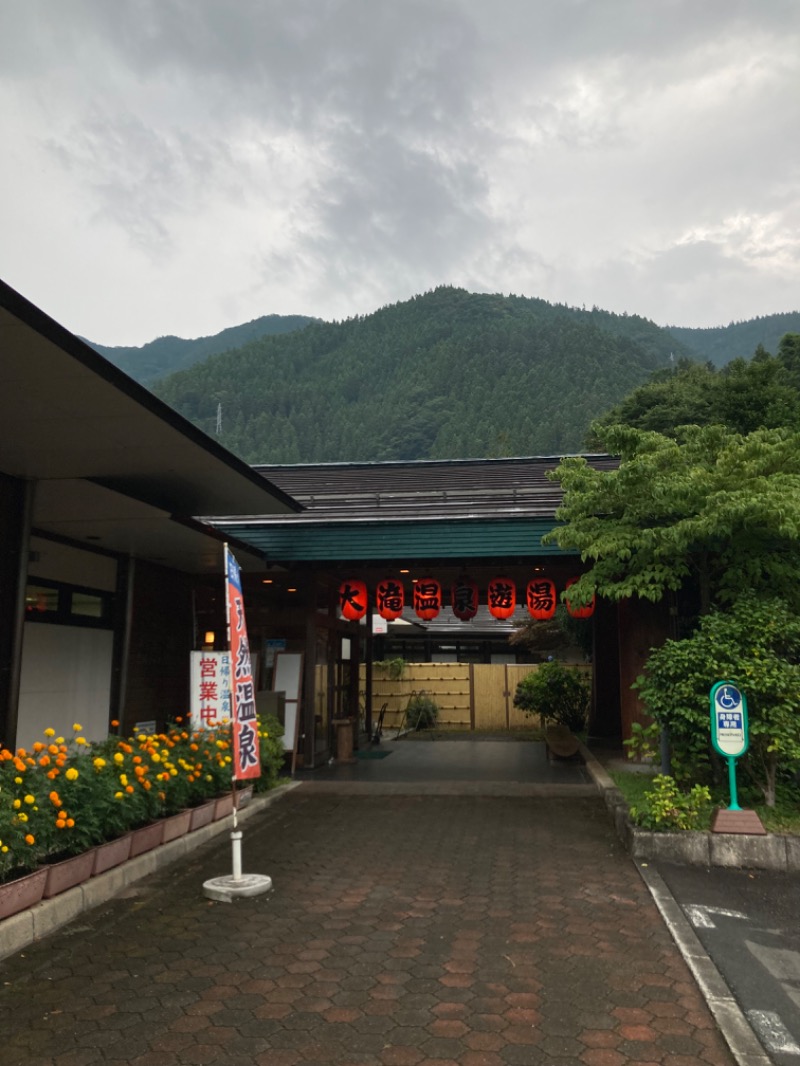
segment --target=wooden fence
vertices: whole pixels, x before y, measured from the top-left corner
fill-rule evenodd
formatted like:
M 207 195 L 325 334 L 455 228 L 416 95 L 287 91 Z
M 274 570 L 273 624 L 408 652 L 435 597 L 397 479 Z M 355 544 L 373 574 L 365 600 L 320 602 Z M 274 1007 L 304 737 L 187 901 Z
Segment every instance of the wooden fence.
M 424 693 L 435 701 L 439 708 L 438 725 L 444 728 L 497 731 L 535 728 L 540 725 L 538 716 L 530 716 L 512 705 L 517 685 L 525 676 L 538 668 L 534 665 L 498 664 L 421 663 L 406 664 L 401 678 L 393 679 L 380 667 L 373 667 L 373 686 L 372 709 L 375 723 L 382 706 L 386 704 L 384 726 L 391 729 L 401 725 L 411 695 Z M 365 689 L 365 669 L 361 666 L 361 691 Z

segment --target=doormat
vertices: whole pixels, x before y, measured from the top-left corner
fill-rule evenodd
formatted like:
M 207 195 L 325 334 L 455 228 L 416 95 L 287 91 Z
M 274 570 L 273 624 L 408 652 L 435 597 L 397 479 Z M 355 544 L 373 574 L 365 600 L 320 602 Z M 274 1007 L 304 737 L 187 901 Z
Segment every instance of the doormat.
M 360 750 L 354 753 L 359 759 L 381 759 L 387 757 L 393 753 L 391 751 L 373 749 L 369 750 Z

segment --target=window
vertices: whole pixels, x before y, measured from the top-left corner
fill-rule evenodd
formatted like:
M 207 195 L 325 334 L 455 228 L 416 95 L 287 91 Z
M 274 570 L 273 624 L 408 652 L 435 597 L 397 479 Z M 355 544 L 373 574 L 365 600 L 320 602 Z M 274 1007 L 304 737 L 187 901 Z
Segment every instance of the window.
M 78 626 L 90 626 L 98 628 L 112 628 L 113 604 L 113 595 L 108 592 L 69 585 L 42 579 L 37 579 L 28 583 L 25 596 L 25 616 L 27 621 Z

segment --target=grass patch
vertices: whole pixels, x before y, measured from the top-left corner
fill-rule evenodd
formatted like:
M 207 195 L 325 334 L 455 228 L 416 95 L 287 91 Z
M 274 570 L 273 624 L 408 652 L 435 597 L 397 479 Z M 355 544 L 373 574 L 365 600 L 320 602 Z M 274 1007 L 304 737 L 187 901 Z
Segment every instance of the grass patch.
M 800 792 L 795 788 L 787 788 L 778 792 L 775 808 L 766 807 L 763 803 L 755 803 L 753 795 L 739 796 L 740 805 L 755 810 L 768 832 L 800 835 Z M 639 773 L 623 771 L 610 771 L 610 776 L 622 794 L 628 807 L 635 806 L 641 807 L 644 802 L 644 794 L 652 788 L 652 777 Z M 727 808 L 729 801 L 728 792 L 715 794 L 712 790 L 715 807 Z

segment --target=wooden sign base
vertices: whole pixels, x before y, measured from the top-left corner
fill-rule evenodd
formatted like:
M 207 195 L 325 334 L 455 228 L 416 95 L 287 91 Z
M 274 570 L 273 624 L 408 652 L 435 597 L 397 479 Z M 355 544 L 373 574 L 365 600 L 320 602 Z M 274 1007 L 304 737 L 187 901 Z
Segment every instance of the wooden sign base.
M 754 835 L 766 835 L 767 832 L 755 811 L 745 810 L 718 809 L 715 813 L 710 830 L 715 833 Z

